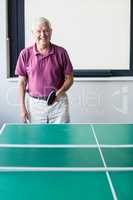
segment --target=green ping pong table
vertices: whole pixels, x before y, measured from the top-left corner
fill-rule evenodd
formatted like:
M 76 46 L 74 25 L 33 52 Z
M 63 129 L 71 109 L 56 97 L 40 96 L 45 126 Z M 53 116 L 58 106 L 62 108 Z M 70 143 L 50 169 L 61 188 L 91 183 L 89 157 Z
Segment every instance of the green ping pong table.
M 133 200 L 133 124 L 51 124 L 53 125 L 47 124 L 4 124 L 0 131 L 0 200 L 83 200 Z

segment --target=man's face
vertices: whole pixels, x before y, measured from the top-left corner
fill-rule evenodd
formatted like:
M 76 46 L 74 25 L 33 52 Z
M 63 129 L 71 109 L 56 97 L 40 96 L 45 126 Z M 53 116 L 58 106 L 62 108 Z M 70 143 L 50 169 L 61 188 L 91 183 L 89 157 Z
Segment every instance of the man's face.
M 42 46 L 48 46 L 50 42 L 52 31 L 50 27 L 49 27 L 47 23 L 43 23 L 39 25 L 35 28 L 35 29 L 33 33 L 35 37 L 35 39 L 37 43 L 38 44 Z

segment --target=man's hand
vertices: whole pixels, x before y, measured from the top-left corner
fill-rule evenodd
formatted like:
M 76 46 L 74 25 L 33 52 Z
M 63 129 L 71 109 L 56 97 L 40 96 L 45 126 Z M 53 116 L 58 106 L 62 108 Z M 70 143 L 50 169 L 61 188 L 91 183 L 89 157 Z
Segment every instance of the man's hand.
M 56 97 L 55 101 L 59 101 L 60 97 L 64 95 L 66 91 L 70 88 L 73 83 L 73 74 L 69 74 L 71 75 L 65 75 L 65 79 L 64 83 L 60 89 L 56 92 Z
M 55 101 L 59 101 L 60 97 L 64 95 L 66 93 L 63 91 L 59 90 L 56 92 L 56 96 Z
M 20 113 L 21 119 L 23 123 L 27 123 L 28 120 L 29 122 L 29 114 L 26 109 L 24 105 L 21 109 L 20 107 Z

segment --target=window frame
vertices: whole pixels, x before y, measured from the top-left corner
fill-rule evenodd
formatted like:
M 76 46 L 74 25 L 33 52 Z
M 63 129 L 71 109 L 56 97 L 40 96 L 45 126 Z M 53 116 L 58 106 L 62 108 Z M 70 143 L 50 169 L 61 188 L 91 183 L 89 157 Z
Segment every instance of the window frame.
M 9 73 L 11 78 L 14 77 L 15 77 L 15 68 L 18 56 L 22 48 L 23 49 L 25 46 L 25 24 L 24 22 L 25 18 L 24 14 L 25 16 L 24 0 L 7 0 L 8 12 L 8 28 L 9 48 L 9 64 L 10 68 Z M 133 4 L 132 0 L 130 0 L 131 9 L 130 13 L 130 69 L 128 70 L 83 70 L 74 70 L 74 77 L 100 77 L 116 77 L 133 76 Z
M 25 45 L 25 36 L 24 19 L 24 0 L 7 0 L 7 9 L 8 17 L 7 15 L 8 27 L 8 34 L 7 32 L 9 43 L 9 76 L 12 77 L 10 78 L 15 77 L 15 68 L 17 59 L 19 54 L 22 48 L 23 49 Z

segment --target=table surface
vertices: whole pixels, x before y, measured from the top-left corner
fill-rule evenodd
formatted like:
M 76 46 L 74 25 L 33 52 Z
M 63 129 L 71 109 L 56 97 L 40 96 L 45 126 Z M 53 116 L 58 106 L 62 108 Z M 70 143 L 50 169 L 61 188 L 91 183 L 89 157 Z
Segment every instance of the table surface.
M 133 200 L 133 124 L 50 124 L 4 124 L 0 131 L 0 198 L 3 200 L 30 200 L 28 199 L 37 200 L 69 200 L 107 200 Z

